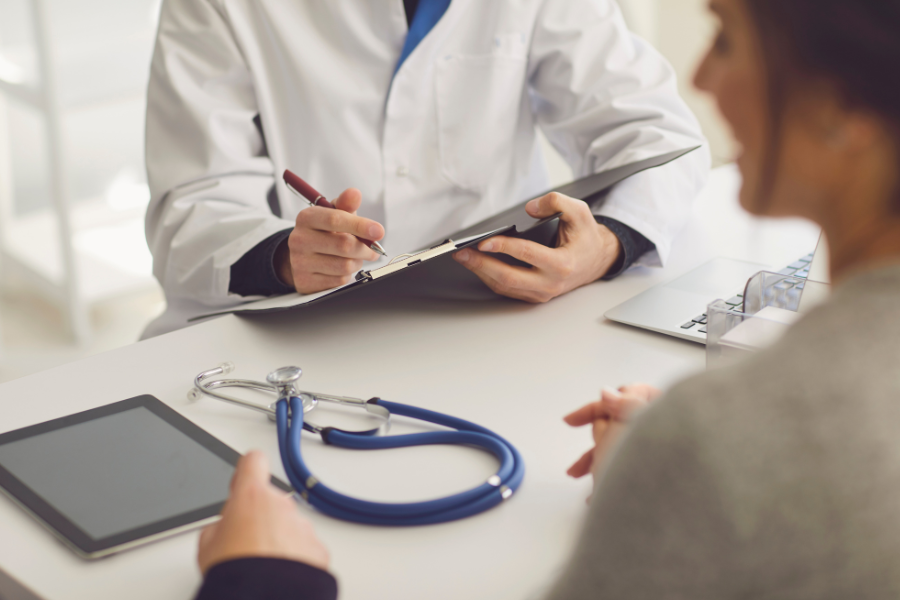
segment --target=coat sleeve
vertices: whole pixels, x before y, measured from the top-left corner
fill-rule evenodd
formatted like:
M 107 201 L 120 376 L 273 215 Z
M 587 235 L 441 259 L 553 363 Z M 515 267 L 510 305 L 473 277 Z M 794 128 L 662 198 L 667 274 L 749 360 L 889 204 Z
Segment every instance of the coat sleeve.
M 536 21 L 529 58 L 529 78 L 535 115 L 542 131 L 580 177 L 680 149 L 690 148 L 703 144 L 703 148 L 665 166 L 636 175 L 613 189 L 595 215 L 610 217 L 638 231 L 656 246 L 643 261 L 648 264 L 665 264 L 672 241 L 689 218 L 693 200 L 707 181 L 710 163 L 709 149 L 696 119 L 679 95 L 675 72 L 652 46 L 630 32 L 614 0 L 546 0 Z
M 146 160 L 151 199 L 146 218 L 146 235 L 154 260 L 154 274 L 161 283 L 170 305 L 186 301 L 210 307 L 227 306 L 245 298 L 229 293 L 230 267 L 245 253 L 276 232 L 294 225 L 274 215 L 266 197 L 274 182 L 274 168 L 266 150 L 264 136 L 253 120 L 259 112 L 252 74 L 223 9 L 215 0 L 164 0 L 149 81 L 146 129 Z

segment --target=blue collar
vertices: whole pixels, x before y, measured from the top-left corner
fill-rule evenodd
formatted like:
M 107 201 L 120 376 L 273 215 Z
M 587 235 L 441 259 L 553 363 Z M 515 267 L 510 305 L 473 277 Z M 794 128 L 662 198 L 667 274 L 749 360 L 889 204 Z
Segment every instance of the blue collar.
M 412 22 L 394 73 L 396 74 L 406 59 L 440 20 L 450 5 L 451 0 L 419 0 Z

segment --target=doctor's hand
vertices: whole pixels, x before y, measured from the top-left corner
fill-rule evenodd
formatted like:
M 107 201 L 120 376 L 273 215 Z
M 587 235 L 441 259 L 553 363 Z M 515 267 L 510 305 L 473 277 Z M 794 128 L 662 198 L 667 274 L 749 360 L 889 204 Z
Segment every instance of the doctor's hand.
M 294 287 L 301 294 L 313 293 L 346 284 L 362 268 L 364 261 L 375 261 L 379 256 L 354 236 L 377 242 L 384 237 L 384 228 L 378 222 L 355 215 L 362 201 L 361 191 L 352 188 L 345 191 L 333 202 L 338 210 L 315 206 L 304 209 L 297 216 L 295 226 L 286 243 L 281 245 L 276 253 L 275 260 L 276 271 L 283 282 Z
M 542 303 L 603 277 L 618 259 L 621 249 L 620 241 L 608 228 L 597 223 L 586 203 L 557 193 L 552 193 L 527 203 L 526 210 L 530 216 L 539 219 L 561 213 L 557 248 L 550 248 L 530 241 L 500 236 L 483 241 L 478 246 L 479 251 L 465 249 L 455 254 L 454 258 L 477 275 L 486 285 L 499 294 L 533 303 Z M 511 266 L 484 253 L 504 253 L 532 266 L 528 267 Z
M 609 450 L 621 436 L 632 416 L 638 411 L 662 395 L 661 390 L 645 384 L 636 384 L 621 387 L 617 390 L 606 388 L 602 391 L 600 400 L 587 405 L 565 417 L 565 422 L 574 428 L 592 424 L 595 446 L 570 467 L 566 474 L 578 479 L 590 473 L 595 474 Z
M 268 465 L 265 455 L 258 451 L 252 451 L 240 459 L 231 483 L 230 495 L 222 511 L 222 520 L 204 529 L 200 537 L 198 563 L 203 575 L 214 565 L 233 559 L 253 557 L 279 558 L 301 562 L 327 571 L 329 560 L 328 552 L 315 535 L 311 524 L 300 515 L 296 504 L 289 495 L 271 485 Z

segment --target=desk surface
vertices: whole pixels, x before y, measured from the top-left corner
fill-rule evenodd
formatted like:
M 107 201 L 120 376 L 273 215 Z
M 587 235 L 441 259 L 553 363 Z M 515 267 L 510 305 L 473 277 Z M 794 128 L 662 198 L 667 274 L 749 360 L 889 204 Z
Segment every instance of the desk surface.
M 484 303 L 380 302 L 361 308 L 340 301 L 291 314 L 245 319 L 229 316 L 0 385 L 0 433 L 145 393 L 153 394 L 239 451 L 263 448 L 282 477 L 273 424 L 262 415 L 209 399 L 189 401 L 185 395 L 195 374 L 224 361 L 234 361 L 237 376 L 262 379 L 271 368 L 294 363 L 304 368 L 303 389 L 405 402 L 471 419 L 507 437 L 522 451 L 527 467 L 524 486 L 511 500 L 491 511 L 460 522 L 407 529 L 368 527 L 336 521 L 301 506 L 330 550 L 344 600 L 380 598 L 534 598 L 551 583 L 569 553 L 585 514 L 590 482 L 567 479 L 565 469 L 590 446 L 589 431 L 571 431 L 560 417 L 598 396 L 599 387 L 638 381 L 664 386 L 704 367 L 706 357 L 701 346 L 605 321 L 603 312 L 653 285 L 671 279 L 717 255 L 783 266 L 814 248 L 819 231 L 798 221 L 775 222 L 747 217 L 736 206 L 737 175 L 731 167 L 715 171 L 710 185 L 696 204 L 694 219 L 677 241 L 670 264 L 664 269 L 636 268 L 612 283 L 595 283 L 541 306 L 502 300 Z M 45 600 L 191 598 L 199 583 L 195 559 L 196 531 L 92 563 L 82 562 L 5 498 L 0 498 L 0 569 Z M 482 482 L 494 470 L 493 460 L 473 450 L 435 447 L 360 453 L 325 447 L 313 437 L 303 447 L 314 473 L 339 490 L 378 500 L 407 501 L 442 495 Z

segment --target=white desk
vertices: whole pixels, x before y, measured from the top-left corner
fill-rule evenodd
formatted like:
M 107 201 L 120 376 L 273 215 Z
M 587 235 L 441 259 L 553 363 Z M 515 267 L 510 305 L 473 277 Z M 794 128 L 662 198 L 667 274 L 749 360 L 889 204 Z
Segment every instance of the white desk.
M 569 553 L 586 510 L 590 482 L 567 479 L 565 470 L 590 444 L 588 431 L 570 431 L 560 417 L 598 396 L 599 387 L 641 380 L 662 386 L 704 367 L 705 353 L 701 346 L 607 322 L 601 317 L 606 310 L 654 284 L 672 278 L 718 254 L 782 266 L 813 249 L 819 232 L 806 223 L 752 220 L 735 209 L 736 176 L 730 168 L 715 172 L 712 185 L 698 202 L 695 219 L 681 237 L 666 270 L 636 269 L 612 283 L 596 283 L 540 307 L 504 300 L 479 304 L 405 302 L 381 303 L 354 310 L 347 302 L 253 320 L 227 317 L 15 381 L 0 386 L 0 431 L 8 431 L 145 393 L 153 394 L 239 451 L 261 447 L 272 459 L 275 473 L 281 475 L 273 424 L 261 415 L 209 399 L 189 402 L 185 394 L 195 373 L 230 359 L 237 365 L 237 375 L 261 379 L 272 368 L 292 363 L 304 367 L 303 388 L 412 403 L 474 420 L 509 438 L 523 453 L 527 468 L 524 486 L 508 503 L 475 518 L 437 526 L 401 529 L 367 527 L 335 521 L 302 507 L 331 551 L 344 600 L 533 598 L 550 584 Z M 0 569 L 43 599 L 190 599 L 200 581 L 194 560 L 197 533 L 188 534 L 93 563 L 82 562 L 5 498 L 0 501 Z M 423 448 L 366 454 L 327 448 L 311 437 L 304 447 L 314 472 L 338 489 L 376 499 L 401 501 L 440 495 L 483 481 L 495 465 L 473 449 Z

